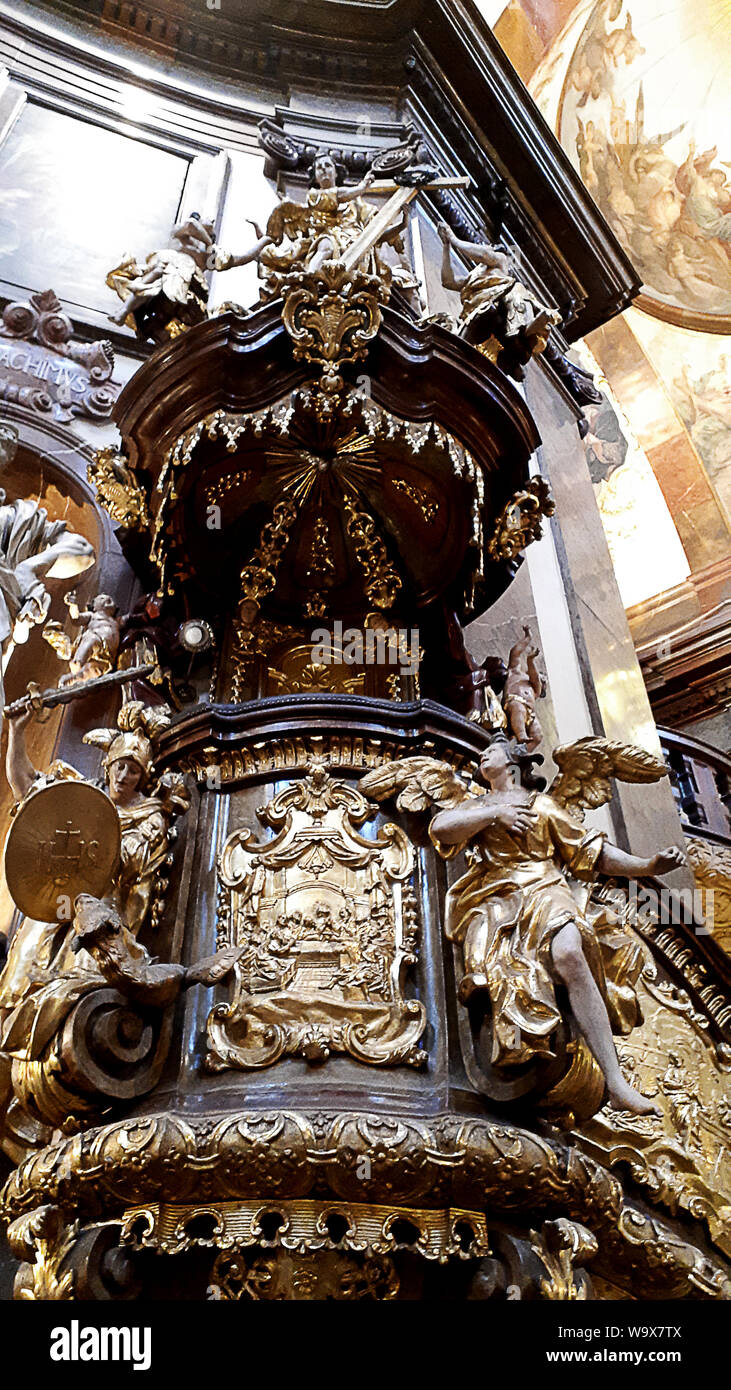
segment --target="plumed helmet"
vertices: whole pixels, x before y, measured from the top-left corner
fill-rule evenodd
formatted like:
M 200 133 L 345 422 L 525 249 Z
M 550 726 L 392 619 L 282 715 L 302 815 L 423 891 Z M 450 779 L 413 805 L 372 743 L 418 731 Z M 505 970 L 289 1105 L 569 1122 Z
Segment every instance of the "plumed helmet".
M 136 762 L 142 770 L 147 782 L 154 771 L 153 746 L 152 741 L 156 735 L 170 724 L 171 712 L 167 705 L 155 707 L 145 706 L 142 701 L 132 701 L 123 705 L 119 712 L 116 729 L 105 728 L 92 730 L 84 735 L 84 742 L 106 749 L 103 765 L 106 773 L 114 762 L 124 758 Z

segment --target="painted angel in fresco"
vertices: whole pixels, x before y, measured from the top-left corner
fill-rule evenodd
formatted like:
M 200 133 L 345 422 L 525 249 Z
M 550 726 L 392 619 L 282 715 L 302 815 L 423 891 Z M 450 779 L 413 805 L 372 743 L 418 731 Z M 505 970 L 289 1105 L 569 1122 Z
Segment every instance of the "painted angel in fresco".
M 379 801 L 394 796 L 400 809 L 434 811 L 429 835 L 441 856 L 449 859 L 469 846 L 474 853 L 472 866 L 447 891 L 445 935 L 462 946 L 465 968 L 458 995 L 463 1004 L 482 993 L 491 1004 L 492 1064 L 507 1069 L 553 1055 L 552 1037 L 562 1018 L 557 986 L 565 988 L 572 1016 L 605 1077 L 612 1106 L 637 1113 L 657 1113 L 657 1107 L 623 1078 L 612 1036 L 612 1023 L 620 1031 L 596 933 L 569 880 L 592 881 L 598 873 L 631 879 L 668 873 L 684 865 L 683 852 L 672 846 L 648 858 L 628 854 L 611 844 L 600 830 L 588 829 L 579 818 L 584 807 L 596 808 L 611 798 L 610 778 L 643 783 L 668 775 L 664 763 L 641 749 L 593 736 L 556 749 L 553 756 L 560 770 L 548 792 L 529 791 L 520 785 L 516 753 L 505 738 L 495 737 L 480 759 L 479 778 L 488 788 L 486 795 L 472 794 L 449 765 L 427 757 L 404 758 L 368 773 L 359 785 L 364 794 Z
M 681 227 L 687 222 L 689 231 L 698 230 L 704 239 L 716 238 L 726 244 L 731 243 L 731 186 L 723 169 L 713 167 L 718 157 L 717 145 L 698 155 L 691 140 L 688 156 L 677 172 L 674 182 L 685 198 Z
M 461 328 L 465 329 L 481 315 L 495 310 L 501 321 L 496 335 L 502 343 L 521 337 L 533 355 L 544 351 L 551 325 L 560 323 L 560 314 L 544 305 L 518 280 L 510 255 L 489 243 L 476 243 L 459 240 L 446 222 L 439 225 L 439 234 L 443 244 L 442 283 L 446 288 L 459 292 L 462 306 L 460 317 Z M 452 248 L 475 267 L 466 275 L 455 275 L 451 257 Z

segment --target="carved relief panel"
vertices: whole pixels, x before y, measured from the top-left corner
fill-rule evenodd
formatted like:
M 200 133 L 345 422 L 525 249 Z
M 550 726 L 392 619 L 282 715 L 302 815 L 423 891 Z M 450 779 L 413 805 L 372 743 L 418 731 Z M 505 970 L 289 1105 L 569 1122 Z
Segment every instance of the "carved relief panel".
M 656 1101 L 661 1114 L 640 1116 L 606 1106 L 579 1130 L 591 1153 L 606 1166 L 626 1165 L 634 1180 L 673 1215 L 685 1210 L 707 1225 L 711 1237 L 727 1255 L 731 1252 L 731 1109 L 728 1078 L 731 1067 L 729 1048 L 719 1036 L 728 1018 L 728 1005 L 722 991 L 705 986 L 708 1013 L 698 1011 L 687 991 L 670 982 L 647 942 L 661 943 L 666 959 L 684 958 L 686 975 L 694 972 L 685 943 L 670 925 L 657 925 L 650 914 L 636 911 L 625 893 L 613 887 L 603 889 L 604 902 L 613 902 L 624 928 L 636 944 L 642 966 L 636 982 L 640 1025 L 620 1040 L 618 1049 L 624 1073 Z
M 389 823 L 367 838 L 358 831 L 377 811 L 356 789 L 331 777 L 323 763 L 313 762 L 305 778 L 281 790 L 258 814 L 263 824 L 279 832 L 263 843 L 247 827 L 234 831 L 225 843 L 219 864 L 220 890 L 219 945 L 241 946 L 233 1000 L 214 1008 L 207 1023 L 209 1070 L 268 1067 L 286 1054 L 302 1055 L 312 1062 L 324 1061 L 331 1052 L 345 1052 L 365 1063 L 420 1065 L 427 1057 L 418 1045 L 427 1021 L 423 1002 L 404 997 L 405 978 L 416 957 L 418 927 L 415 901 L 409 881 L 413 868 L 413 849 L 402 828 Z

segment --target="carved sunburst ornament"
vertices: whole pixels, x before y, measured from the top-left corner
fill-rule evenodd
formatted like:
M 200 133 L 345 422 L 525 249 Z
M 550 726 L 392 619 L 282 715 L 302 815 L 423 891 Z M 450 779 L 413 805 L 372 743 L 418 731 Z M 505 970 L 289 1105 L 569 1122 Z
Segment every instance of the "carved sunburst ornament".
M 181 438 L 169 454 L 161 479 L 163 502 L 155 521 L 152 556 L 170 593 L 191 552 L 206 545 L 212 533 L 210 572 L 221 571 L 221 537 L 199 523 L 191 535 L 190 518 L 213 519 L 229 549 L 236 549 L 242 597 L 254 605 L 271 598 L 279 618 L 297 622 L 332 611 L 356 614 L 373 607 L 388 612 L 407 592 L 427 603 L 443 586 L 452 548 L 463 557 L 465 542 L 472 533 L 472 585 L 480 578 L 482 517 L 486 489 L 481 467 L 455 438 L 437 424 L 399 420 L 357 391 L 328 401 L 319 391 L 303 389 L 275 407 L 242 416 L 216 411 Z M 209 568 L 197 561 L 198 573 Z

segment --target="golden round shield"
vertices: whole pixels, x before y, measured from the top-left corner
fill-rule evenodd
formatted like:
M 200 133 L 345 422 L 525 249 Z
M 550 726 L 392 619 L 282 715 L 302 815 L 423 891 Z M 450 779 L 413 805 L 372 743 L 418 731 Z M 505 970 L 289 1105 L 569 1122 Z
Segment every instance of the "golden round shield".
M 109 797 L 101 790 L 86 782 L 65 781 L 52 784 L 32 795 L 20 808 L 8 834 L 5 850 L 5 870 L 8 889 L 17 907 L 26 915 L 40 921 L 55 921 L 62 906 L 64 915 L 68 918 L 68 908 L 78 894 L 85 893 L 101 898 L 108 890 L 120 859 L 121 829 L 118 813 Z

